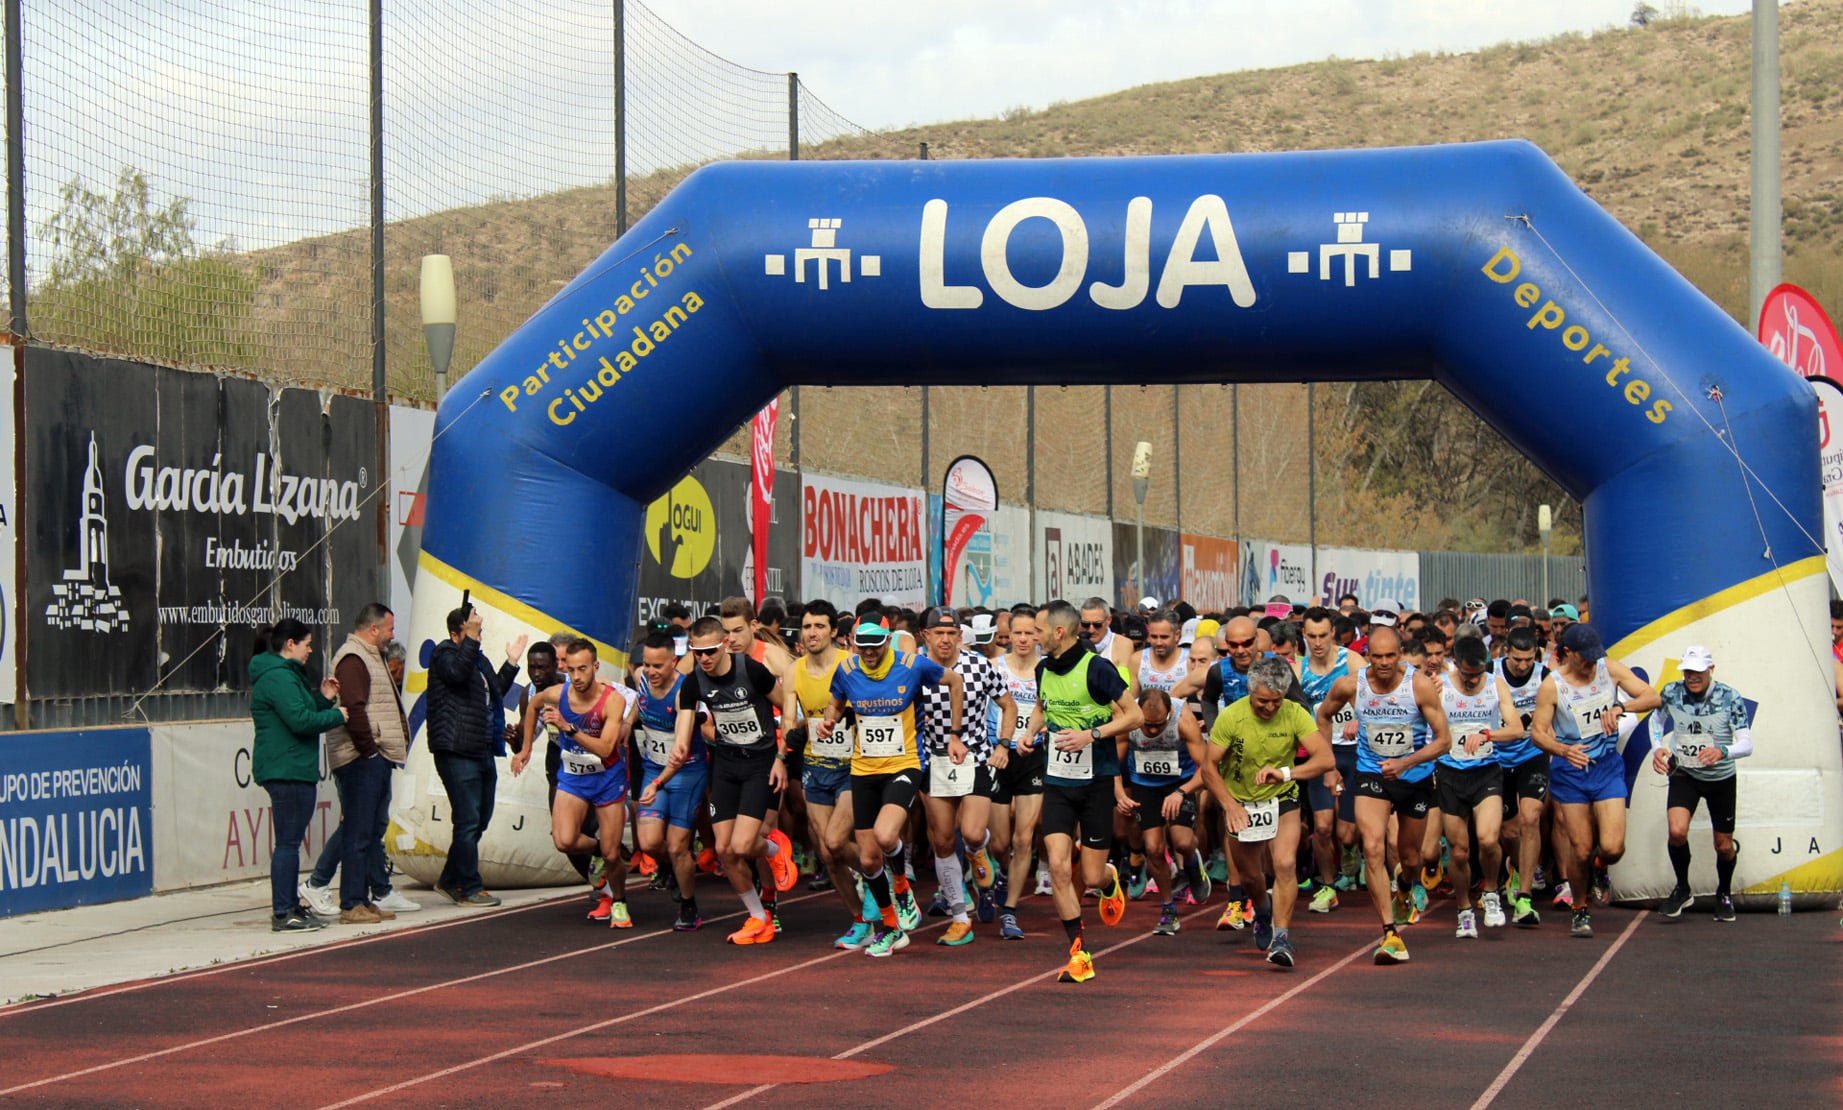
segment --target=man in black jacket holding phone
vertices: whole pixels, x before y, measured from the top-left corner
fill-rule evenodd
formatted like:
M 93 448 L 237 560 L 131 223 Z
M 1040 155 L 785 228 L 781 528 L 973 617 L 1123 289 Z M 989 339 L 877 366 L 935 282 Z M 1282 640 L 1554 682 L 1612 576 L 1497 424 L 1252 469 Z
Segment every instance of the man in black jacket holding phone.
M 452 822 L 451 846 L 435 889 L 457 904 L 482 907 L 498 906 L 501 900 L 486 891 L 479 873 L 478 841 L 491 820 L 497 776 L 495 756 L 504 753 L 503 703 L 517 672 L 517 661 L 529 637 L 523 635 L 506 647 L 507 661 L 495 672 L 481 651 L 482 617 L 466 600 L 446 617 L 450 640 L 434 647 L 429 664 L 427 740 L 443 787 L 449 798 Z

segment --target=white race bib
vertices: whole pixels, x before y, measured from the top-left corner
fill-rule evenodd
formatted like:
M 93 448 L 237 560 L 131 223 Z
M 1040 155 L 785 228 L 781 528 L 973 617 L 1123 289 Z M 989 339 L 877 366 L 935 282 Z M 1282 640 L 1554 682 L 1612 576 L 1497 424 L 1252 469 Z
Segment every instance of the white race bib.
M 759 744 L 764 738 L 759 718 L 753 707 L 717 709 L 714 714 L 717 740 L 728 745 L 743 747 Z
M 1671 745 L 1674 755 L 1679 766 L 1700 767 L 1700 753 L 1708 748 L 1717 746 L 1711 742 L 1709 734 L 1703 731 L 1698 723 L 1691 721 L 1677 727 L 1671 734 Z
M 1470 737 L 1481 732 L 1488 731 L 1488 726 L 1481 722 L 1469 722 L 1452 729 L 1452 739 L 1451 758 L 1457 761 L 1482 761 L 1494 758 L 1495 745 L 1493 741 L 1486 740 L 1479 744 L 1475 753 L 1468 753 L 1464 742 Z
M 813 756 L 829 759 L 847 759 L 851 757 L 855 740 L 853 730 L 842 722 L 835 724 L 828 739 L 820 740 L 815 737 L 809 738 L 808 752 Z
M 563 770 L 573 775 L 587 775 L 601 773 L 605 768 L 601 758 L 589 752 L 580 750 L 564 750 L 561 755 L 561 765 Z
M 1174 750 L 1141 750 L 1134 753 L 1137 769 L 1141 775 L 1149 777 L 1170 778 L 1180 775 L 1179 754 Z
M 1011 746 L 1015 748 L 1022 744 L 1028 737 L 1028 725 L 1032 711 L 1020 707 L 1011 735 Z
M 971 793 L 977 769 L 976 759 L 970 753 L 963 762 L 955 765 L 947 755 L 930 756 L 930 795 L 945 798 L 965 797 Z
M 1264 801 L 1243 803 L 1249 819 L 1247 827 L 1235 835 L 1238 842 L 1245 843 L 1265 842 L 1275 838 L 1278 830 L 1279 798 L 1270 798 Z
M 1409 725 L 1368 726 L 1366 733 L 1368 745 L 1373 753 L 1386 759 L 1409 756 L 1413 753 L 1412 731 Z
M 643 759 L 656 766 L 663 767 L 667 764 L 675 743 L 674 733 L 642 725 L 639 734 L 639 744 Z
M 1093 779 L 1093 744 L 1088 744 L 1073 752 L 1059 750 L 1052 739 L 1047 742 L 1047 759 L 1046 776 L 1075 781 L 1088 781 Z
M 1356 720 L 1354 707 L 1348 703 L 1333 716 L 1330 722 L 1331 731 L 1330 736 L 1331 742 L 1335 744 L 1343 744 L 1347 743 L 1343 738 L 1345 727 Z
M 1576 723 L 1579 738 L 1584 741 L 1590 741 L 1602 735 L 1601 717 L 1612 707 L 1613 699 L 1612 691 L 1605 691 L 1590 698 L 1576 702 L 1571 706 L 1570 711 Z
M 857 754 L 866 758 L 893 758 L 905 755 L 906 741 L 902 718 L 894 716 L 867 717 L 861 715 L 858 719 L 857 740 Z

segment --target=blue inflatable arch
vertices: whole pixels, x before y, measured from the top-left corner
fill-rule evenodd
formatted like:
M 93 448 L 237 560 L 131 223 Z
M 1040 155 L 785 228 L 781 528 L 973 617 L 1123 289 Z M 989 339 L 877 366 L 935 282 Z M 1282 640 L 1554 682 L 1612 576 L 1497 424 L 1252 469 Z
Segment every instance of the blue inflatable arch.
M 1843 821 L 1828 665 L 1815 402 L 1809 387 L 1524 142 L 1262 155 L 1024 161 L 727 163 L 699 170 L 459 383 L 441 406 L 432 454 L 414 625 L 418 642 L 443 636 L 442 615 L 469 588 L 488 614 L 488 645 L 565 626 L 617 646 L 630 634 L 645 507 L 778 392 L 792 384 L 1012 384 L 1437 378 L 1585 505 L 1592 617 L 1615 654 L 1664 682 L 1686 643 L 1708 643 L 1724 678 L 1759 702 L 1759 750 L 1748 771 L 1806 803 L 1786 818 L 1755 794 L 1782 851 L 1752 831 L 1742 879 L 1759 883 L 1792 873 L 1801 889 L 1843 889 Z M 1633 861 L 1616 878 L 1623 893 L 1661 893 L 1669 885 L 1661 832 L 1647 854 L 1639 816 L 1663 798 L 1648 772 L 1634 775 Z M 554 865 L 542 818 L 531 850 L 483 844 L 511 878 Z M 1375 547 L 1414 547 L 1413 536 L 1375 536 Z

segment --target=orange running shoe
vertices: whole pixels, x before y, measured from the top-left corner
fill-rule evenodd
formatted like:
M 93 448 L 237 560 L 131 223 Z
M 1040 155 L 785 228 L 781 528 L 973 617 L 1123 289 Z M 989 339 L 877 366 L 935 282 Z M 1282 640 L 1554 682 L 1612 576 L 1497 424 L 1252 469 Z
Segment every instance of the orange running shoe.
M 777 829 L 766 831 L 766 838 L 777 846 L 778 852 L 766 859 L 773 876 L 776 890 L 782 892 L 790 890 L 798 881 L 800 874 L 798 864 L 795 858 L 791 841 L 784 832 Z
M 608 922 L 611 916 L 613 900 L 611 895 L 605 888 L 600 896 L 596 906 L 587 915 L 589 920 L 599 922 Z
M 697 855 L 696 865 L 698 870 L 706 874 L 715 875 L 719 873 L 721 866 L 719 856 L 713 850 L 706 848 Z
M 1123 918 L 1127 900 L 1121 885 L 1117 868 L 1112 864 L 1108 864 L 1108 881 L 1102 887 L 1102 894 L 1100 900 L 1100 915 L 1104 924 L 1110 927 L 1118 925 Z
M 1091 955 L 1084 948 L 1081 939 L 1077 938 L 1071 945 L 1068 964 L 1058 976 L 1058 983 L 1082 983 L 1094 978 L 1094 969 Z
M 643 876 L 650 877 L 658 871 L 658 863 L 650 854 L 642 851 L 634 853 L 631 862 L 632 868 Z
M 742 927 L 727 937 L 727 943 L 739 945 L 764 944 L 771 942 L 775 939 L 776 933 L 771 920 L 752 916 L 747 919 Z

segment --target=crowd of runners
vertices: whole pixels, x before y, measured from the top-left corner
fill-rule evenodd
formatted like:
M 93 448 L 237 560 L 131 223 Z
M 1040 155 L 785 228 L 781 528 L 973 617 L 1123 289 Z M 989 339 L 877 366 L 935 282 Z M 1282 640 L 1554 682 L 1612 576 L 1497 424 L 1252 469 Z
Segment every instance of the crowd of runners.
M 1674 918 L 1691 907 L 1689 818 L 1707 804 L 1719 885 L 1708 907 L 1717 921 L 1733 921 L 1735 762 L 1752 750 L 1746 707 L 1700 645 L 1682 650 L 1681 678 L 1658 690 L 1606 652 L 1574 604 L 1447 599 L 1429 614 L 1346 595 L 1335 609 L 1274 598 L 1261 607 L 1206 614 L 1150 598 L 1126 612 L 1095 598 L 997 610 L 936 607 L 919 614 L 867 599 L 848 613 L 821 599 L 790 607 L 731 598 L 701 618 L 675 608 L 640 634 L 625 683 L 606 682 L 595 644 L 563 634 L 529 649 L 512 769 L 520 774 L 541 749 L 553 786 L 553 839 L 592 886 L 591 919 L 630 928 L 629 883 L 645 881 L 675 899 L 677 930 L 701 928 L 700 896 L 726 885 L 748 913 L 731 944 L 771 944 L 782 931 L 776 898 L 801 882 L 840 899 L 838 946 L 882 959 L 907 948 L 926 915 L 948 918 L 936 945 L 1028 939 L 1017 918 L 1021 898 L 1049 896 L 1068 944 L 1064 983 L 1093 978 L 1085 902 L 1107 928 L 1120 924 L 1128 901 L 1155 897 L 1161 936 L 1222 890 L 1218 930 L 1247 930 L 1273 966 L 1296 966 L 1298 910 L 1376 915 L 1376 964 L 1407 962 L 1409 926 L 1429 927 L 1430 902 L 1449 896 L 1436 915 L 1462 939 L 1511 925 L 1532 930 L 1558 910 L 1573 937 L 1592 938 L 1594 908 L 1609 898 L 1608 868 L 1625 853 L 1627 780 L 1620 748 L 1642 715 L 1657 710 L 1652 763 L 1668 779 L 1669 847 L 1678 885 L 1658 911 Z

